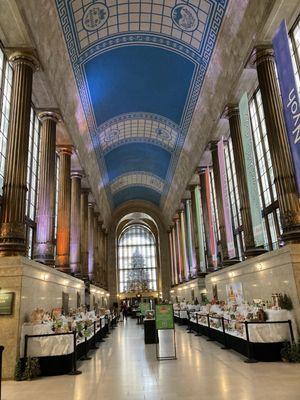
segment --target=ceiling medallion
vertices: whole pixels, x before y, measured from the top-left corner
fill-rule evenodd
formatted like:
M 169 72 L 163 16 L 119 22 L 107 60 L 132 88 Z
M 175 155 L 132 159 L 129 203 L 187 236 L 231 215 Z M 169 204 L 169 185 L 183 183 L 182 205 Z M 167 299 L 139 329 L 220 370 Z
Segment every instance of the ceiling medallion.
M 175 25 L 181 29 L 181 30 L 191 32 L 197 29 L 199 21 L 198 18 L 196 10 L 192 7 L 188 5 L 184 4 L 178 4 L 173 8 L 171 13 L 172 19 Z
M 104 25 L 107 20 L 109 15 L 109 11 L 106 5 L 102 3 L 97 2 L 89 6 L 86 10 L 83 17 L 83 25 L 85 29 L 89 31 L 93 31 L 99 29 Z
M 106 132 L 105 136 L 105 140 L 106 142 L 110 142 L 118 139 L 119 135 L 120 135 L 120 131 L 118 129 L 114 129 L 108 132 Z
M 171 140 L 172 136 L 171 136 L 170 132 L 163 128 L 157 128 L 156 130 L 156 134 L 161 138 L 166 141 L 167 141 Z

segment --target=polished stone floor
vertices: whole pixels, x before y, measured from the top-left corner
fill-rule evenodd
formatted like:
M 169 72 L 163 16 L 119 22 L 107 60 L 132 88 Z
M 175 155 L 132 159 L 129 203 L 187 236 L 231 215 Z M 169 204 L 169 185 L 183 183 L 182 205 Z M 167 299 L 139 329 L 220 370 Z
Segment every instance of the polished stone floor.
M 201 399 L 218 400 L 300 400 L 300 365 L 294 365 L 283 363 L 267 363 L 245 364 L 241 356 L 231 351 L 223 351 L 217 344 L 186 333 L 186 327 L 176 327 L 178 360 L 174 361 L 156 361 L 155 345 L 144 345 L 143 336 L 143 327 L 136 325 L 135 321 L 128 319 L 128 323 L 120 323 L 110 336 L 92 356 L 92 360 L 83 362 L 79 366 L 83 373 L 78 376 L 64 376 L 44 378 L 29 382 L 3 382 L 3 400 L 130 400 L 184 400 Z M 162 337 L 161 343 L 165 345 Z

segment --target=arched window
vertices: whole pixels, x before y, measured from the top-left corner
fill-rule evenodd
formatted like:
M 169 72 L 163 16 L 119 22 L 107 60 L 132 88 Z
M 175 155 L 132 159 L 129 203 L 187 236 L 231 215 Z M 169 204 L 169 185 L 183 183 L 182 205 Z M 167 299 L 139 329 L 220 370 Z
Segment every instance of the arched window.
M 119 284 L 119 292 L 142 292 L 148 290 L 157 291 L 157 273 L 156 240 L 152 232 L 145 226 L 138 224 L 134 224 L 124 229 L 118 240 L 118 262 Z

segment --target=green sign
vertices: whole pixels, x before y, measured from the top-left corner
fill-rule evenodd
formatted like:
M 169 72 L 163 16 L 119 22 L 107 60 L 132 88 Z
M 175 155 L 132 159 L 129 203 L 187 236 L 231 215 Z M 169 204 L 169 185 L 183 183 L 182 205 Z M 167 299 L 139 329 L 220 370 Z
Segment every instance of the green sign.
M 146 311 L 151 309 L 150 307 L 150 303 L 146 302 L 144 303 L 140 303 L 140 309 L 141 315 L 145 316 L 146 315 Z
M 156 327 L 157 330 L 161 330 L 174 329 L 173 304 L 160 304 L 156 306 L 156 311 L 155 315 Z
M 13 292 L 10 292 L 6 293 L 0 293 L 0 315 L 11 315 L 13 312 L 13 304 L 14 294 Z

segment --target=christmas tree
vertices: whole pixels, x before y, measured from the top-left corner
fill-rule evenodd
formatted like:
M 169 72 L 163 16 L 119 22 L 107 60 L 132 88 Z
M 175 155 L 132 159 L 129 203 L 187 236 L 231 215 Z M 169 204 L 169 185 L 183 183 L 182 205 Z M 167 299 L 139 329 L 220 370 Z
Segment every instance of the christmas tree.
M 127 291 L 144 291 L 148 289 L 148 273 L 146 269 L 145 268 L 145 263 L 143 255 L 136 249 L 133 254 L 132 256 L 131 265 L 131 270 L 129 270 L 128 275 Z

